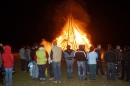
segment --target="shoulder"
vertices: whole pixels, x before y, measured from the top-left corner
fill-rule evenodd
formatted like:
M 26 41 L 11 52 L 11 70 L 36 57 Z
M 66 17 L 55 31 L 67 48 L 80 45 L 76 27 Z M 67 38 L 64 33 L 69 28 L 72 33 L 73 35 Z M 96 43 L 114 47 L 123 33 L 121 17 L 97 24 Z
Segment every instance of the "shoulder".
M 67 50 L 64 50 L 64 52 L 67 52 Z

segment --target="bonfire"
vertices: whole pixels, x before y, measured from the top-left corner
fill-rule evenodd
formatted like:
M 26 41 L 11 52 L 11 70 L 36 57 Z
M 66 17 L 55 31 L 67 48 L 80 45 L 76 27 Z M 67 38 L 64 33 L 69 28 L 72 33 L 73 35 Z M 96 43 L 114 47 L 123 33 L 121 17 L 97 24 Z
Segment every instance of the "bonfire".
M 80 25 L 79 24 L 75 22 L 75 20 L 72 15 L 71 13 L 68 17 L 68 20 L 67 18 L 66 23 L 64 27 L 63 26 L 63 31 L 62 31 L 60 36 L 56 38 L 56 39 L 58 46 L 59 46 L 64 50 L 65 50 L 67 45 L 70 45 L 73 50 L 77 50 L 79 45 L 85 45 L 85 50 L 88 51 L 90 46 L 91 46 L 91 44 L 88 38 L 86 33 L 80 28 L 79 27 Z

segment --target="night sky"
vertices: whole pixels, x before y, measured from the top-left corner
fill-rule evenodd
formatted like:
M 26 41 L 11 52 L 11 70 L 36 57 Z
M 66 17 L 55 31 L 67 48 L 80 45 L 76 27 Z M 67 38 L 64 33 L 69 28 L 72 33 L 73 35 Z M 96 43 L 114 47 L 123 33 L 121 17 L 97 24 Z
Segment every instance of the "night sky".
M 0 3 L 0 22 L 1 20 L 0 27 L 0 41 L 4 44 L 8 44 L 15 48 L 19 48 L 22 45 L 31 45 L 35 42 L 39 43 L 43 38 L 50 42 L 53 40 L 61 29 L 57 29 L 56 22 L 54 19 L 58 17 L 56 17 L 56 8 L 57 10 L 60 4 L 61 6 L 62 1 L 66 1 L 64 0 L 40 0 L 22 1 L 16 0 L 15 2 L 10 0 L 7 1 L 3 0 Z M 130 28 L 130 16 L 129 18 L 130 9 L 128 1 L 118 0 L 75 0 L 75 2 L 82 6 L 89 16 L 90 18 L 90 22 L 86 30 L 91 36 L 91 40 L 93 45 L 102 44 L 104 48 L 105 47 L 110 43 L 114 45 L 119 44 L 122 46 L 127 45 L 125 44 L 130 45 L 130 38 L 129 40 L 130 35 L 130 31 L 128 31 Z M 61 23 L 62 27 L 63 23 Z

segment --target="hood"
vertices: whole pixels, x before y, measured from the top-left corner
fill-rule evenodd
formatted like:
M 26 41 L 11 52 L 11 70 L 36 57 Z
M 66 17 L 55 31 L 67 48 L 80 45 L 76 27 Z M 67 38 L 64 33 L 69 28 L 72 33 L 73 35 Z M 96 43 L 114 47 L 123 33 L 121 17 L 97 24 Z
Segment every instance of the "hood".
M 7 46 L 4 46 L 4 51 L 8 53 L 11 53 L 11 47 L 9 45 L 5 45 Z

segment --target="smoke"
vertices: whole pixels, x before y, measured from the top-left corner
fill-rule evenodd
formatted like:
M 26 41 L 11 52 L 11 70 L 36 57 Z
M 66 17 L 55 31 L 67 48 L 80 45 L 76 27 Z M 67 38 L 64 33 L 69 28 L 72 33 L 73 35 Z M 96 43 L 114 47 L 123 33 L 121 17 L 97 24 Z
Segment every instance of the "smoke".
M 90 21 L 90 18 L 87 12 L 86 13 L 86 9 L 85 6 L 86 8 L 86 3 L 82 0 L 67 0 L 63 1 L 59 4 L 55 10 L 55 15 L 54 19 L 55 23 L 56 27 L 55 25 L 56 29 L 56 33 L 61 33 L 61 31 L 65 24 L 69 14 L 71 13 L 76 22 L 78 22 L 78 25 L 79 23 L 81 27 L 82 25 L 82 30 L 87 33 L 87 27 Z M 56 34 L 56 38 L 58 35 L 60 34 Z

